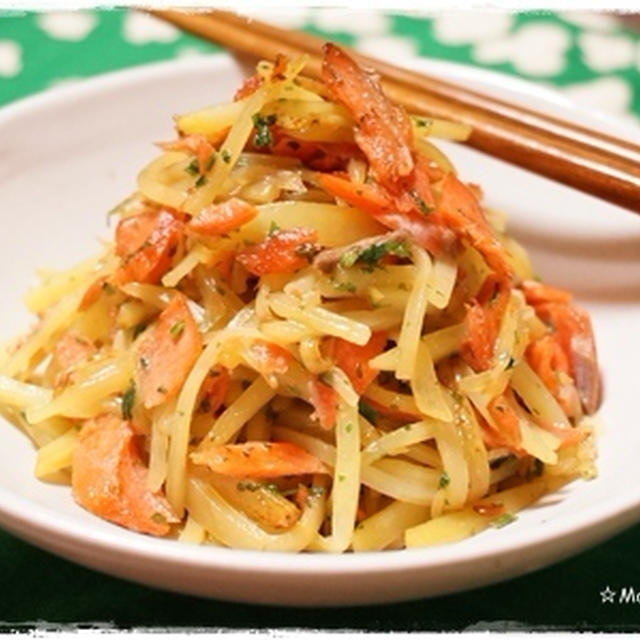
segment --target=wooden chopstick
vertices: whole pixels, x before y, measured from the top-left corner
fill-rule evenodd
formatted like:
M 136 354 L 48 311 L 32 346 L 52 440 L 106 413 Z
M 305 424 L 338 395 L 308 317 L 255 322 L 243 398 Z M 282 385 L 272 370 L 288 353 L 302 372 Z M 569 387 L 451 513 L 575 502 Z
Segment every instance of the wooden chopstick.
M 349 51 L 360 63 L 373 68 L 380 74 L 385 90 L 391 99 L 403 105 L 412 113 L 453 120 L 471 125 L 472 133 L 467 143 L 478 150 L 636 212 L 640 214 L 640 145 L 608 135 L 435 78 L 397 67 L 389 63 Z M 154 14 L 194 34 L 256 59 L 274 59 L 278 52 L 293 57 L 305 53 L 310 57 L 304 75 L 320 78 L 322 39 L 310 34 L 286 30 L 224 11 L 212 11 L 197 13 L 157 10 Z

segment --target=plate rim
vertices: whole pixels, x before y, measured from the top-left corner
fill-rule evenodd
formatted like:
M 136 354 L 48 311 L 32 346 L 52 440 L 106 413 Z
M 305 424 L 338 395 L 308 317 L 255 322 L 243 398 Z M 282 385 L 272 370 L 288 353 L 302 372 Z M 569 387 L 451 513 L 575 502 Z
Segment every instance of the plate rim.
M 92 549 L 119 553 L 132 557 L 158 560 L 172 564 L 216 568 L 238 573 L 260 571 L 267 574 L 340 574 L 393 573 L 407 569 L 437 570 L 449 566 L 459 566 L 471 561 L 490 561 L 498 556 L 539 547 L 547 547 L 570 533 L 580 532 L 584 542 L 575 545 L 575 553 L 640 518 L 640 488 L 634 492 L 629 488 L 604 505 L 598 505 L 582 508 L 578 514 L 565 517 L 559 522 L 547 522 L 540 533 L 532 532 L 523 543 L 518 540 L 520 536 L 504 531 L 500 546 L 491 543 L 492 548 L 465 548 L 454 543 L 435 548 L 424 548 L 393 551 L 347 554 L 299 554 L 206 547 L 178 543 L 174 540 L 160 540 L 122 530 L 114 525 L 112 530 L 89 529 L 78 533 L 74 518 L 14 494 L 0 486 L 0 523 L 7 529 L 31 541 L 39 531 L 38 545 L 51 550 L 53 544 L 41 541 L 43 535 L 54 536 L 67 544 L 81 542 Z M 14 118 L 23 116 L 26 112 L 48 109 L 71 99 L 78 94 L 88 97 L 113 88 L 131 85 L 139 78 L 151 79 L 170 76 L 184 68 L 192 70 L 224 68 L 230 63 L 241 68 L 226 52 L 195 57 L 144 64 L 88 78 L 69 86 L 55 87 L 13 102 L 0 109 L 0 127 L 5 126 Z M 530 87 L 529 95 L 544 102 L 549 95 L 557 95 L 563 108 L 580 115 L 586 113 L 617 128 L 624 126 L 613 117 L 575 106 L 566 97 L 553 91 L 507 75 L 456 63 L 436 61 L 441 69 L 464 68 L 469 75 L 478 75 L 481 82 L 496 75 L 503 86 L 510 85 L 518 92 L 526 87 Z M 428 67 L 424 59 L 411 59 L 411 64 Z M 73 555 L 56 550 L 59 554 L 74 560 Z M 508 576 L 520 575 L 523 571 L 509 571 Z M 274 561 L 287 556 L 286 565 Z M 467 588 L 462 584 L 457 590 Z

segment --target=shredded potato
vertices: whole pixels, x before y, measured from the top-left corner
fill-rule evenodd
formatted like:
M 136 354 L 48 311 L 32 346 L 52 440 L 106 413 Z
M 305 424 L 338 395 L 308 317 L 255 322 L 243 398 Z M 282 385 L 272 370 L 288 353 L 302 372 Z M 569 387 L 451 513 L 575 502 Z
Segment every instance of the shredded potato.
M 573 303 L 570 294 L 536 281 L 526 250 L 508 235 L 506 214 L 484 207 L 480 187 L 464 183 L 434 138 L 463 142 L 473 133 L 466 125 L 403 112 L 389 103 L 375 77 L 361 71 L 340 48 L 327 44 L 322 81 L 302 77 L 305 58 L 262 63 L 232 101 L 175 117 L 177 136 L 138 175 L 137 190 L 111 212 L 118 218 L 114 240 L 98 255 L 66 271 L 46 272 L 24 300 L 38 320 L 31 332 L 3 346 L 0 356 L 0 414 L 23 430 L 36 445 L 35 476 L 44 481 L 71 482 L 75 501 L 94 514 L 137 532 L 185 542 L 255 550 L 347 553 L 450 543 L 514 520 L 515 514 L 574 478 L 595 476 L 595 432 L 590 419 L 601 399 L 594 339 L 587 314 Z

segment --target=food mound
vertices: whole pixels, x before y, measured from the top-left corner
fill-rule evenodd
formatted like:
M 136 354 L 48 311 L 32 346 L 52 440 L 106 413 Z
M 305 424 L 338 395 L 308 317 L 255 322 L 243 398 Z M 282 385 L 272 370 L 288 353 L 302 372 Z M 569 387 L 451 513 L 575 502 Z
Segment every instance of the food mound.
M 30 334 L 9 344 L 0 361 L 0 411 L 29 435 L 38 447 L 35 473 L 39 478 L 69 481 L 77 504 L 99 517 L 141 533 L 238 548 L 333 552 L 392 549 L 444 543 L 513 521 L 516 512 L 573 479 L 595 475 L 592 415 L 600 403 L 600 381 L 590 320 L 566 292 L 537 281 L 524 249 L 505 233 L 505 216 L 483 206 L 481 188 L 465 182 L 432 139 L 464 140 L 471 133 L 465 125 L 411 115 L 387 99 L 375 74 L 360 68 L 342 49 L 327 43 L 320 80 L 303 76 L 304 59 L 261 62 L 230 102 L 176 117 L 177 139 L 159 145 L 163 152 L 139 173 L 137 191 L 115 208 L 115 239 L 97 256 L 65 272 L 44 272 L 42 283 L 27 294 L 27 305 L 40 319 Z

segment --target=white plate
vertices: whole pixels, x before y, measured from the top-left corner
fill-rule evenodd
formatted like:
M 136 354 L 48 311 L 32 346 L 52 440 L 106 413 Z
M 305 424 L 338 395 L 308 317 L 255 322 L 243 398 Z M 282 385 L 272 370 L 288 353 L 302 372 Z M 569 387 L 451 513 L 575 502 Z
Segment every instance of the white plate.
M 541 275 L 557 285 L 571 288 L 592 314 L 607 388 L 602 414 L 606 427 L 600 441 L 600 476 L 592 482 L 578 482 L 526 512 L 511 526 L 444 547 L 395 552 L 336 555 L 291 555 L 199 547 L 138 535 L 97 519 L 73 504 L 68 487 L 42 484 L 33 477 L 34 450 L 25 437 L 9 424 L 0 425 L 0 524 L 20 537 L 77 562 L 122 577 L 181 592 L 260 603 L 289 604 L 349 604 L 383 602 L 432 595 L 481 585 L 534 570 L 596 543 L 635 521 L 640 515 L 640 440 L 635 403 L 640 396 L 636 360 L 640 353 L 640 333 L 634 323 L 640 316 L 640 217 L 458 146 L 446 145 L 464 178 L 483 184 L 488 202 L 511 213 L 512 230 L 529 248 Z M 0 240 L 0 292 L 4 307 L 0 319 L 1 339 L 23 331 L 32 323 L 22 306 L 22 297 L 39 266 L 63 267 L 94 252 L 97 236 L 108 236 L 104 214 L 134 187 L 135 172 L 157 152 L 149 143 L 172 137 L 171 114 L 229 98 L 242 79 L 241 70 L 226 56 L 211 57 L 149 66 L 109 75 L 16 103 L 0 112 L 3 161 L 0 166 L 0 195 L 3 234 Z M 447 64 L 422 62 L 413 64 L 551 110 L 591 125 L 616 129 L 616 125 L 567 105 L 559 96 L 506 77 Z

